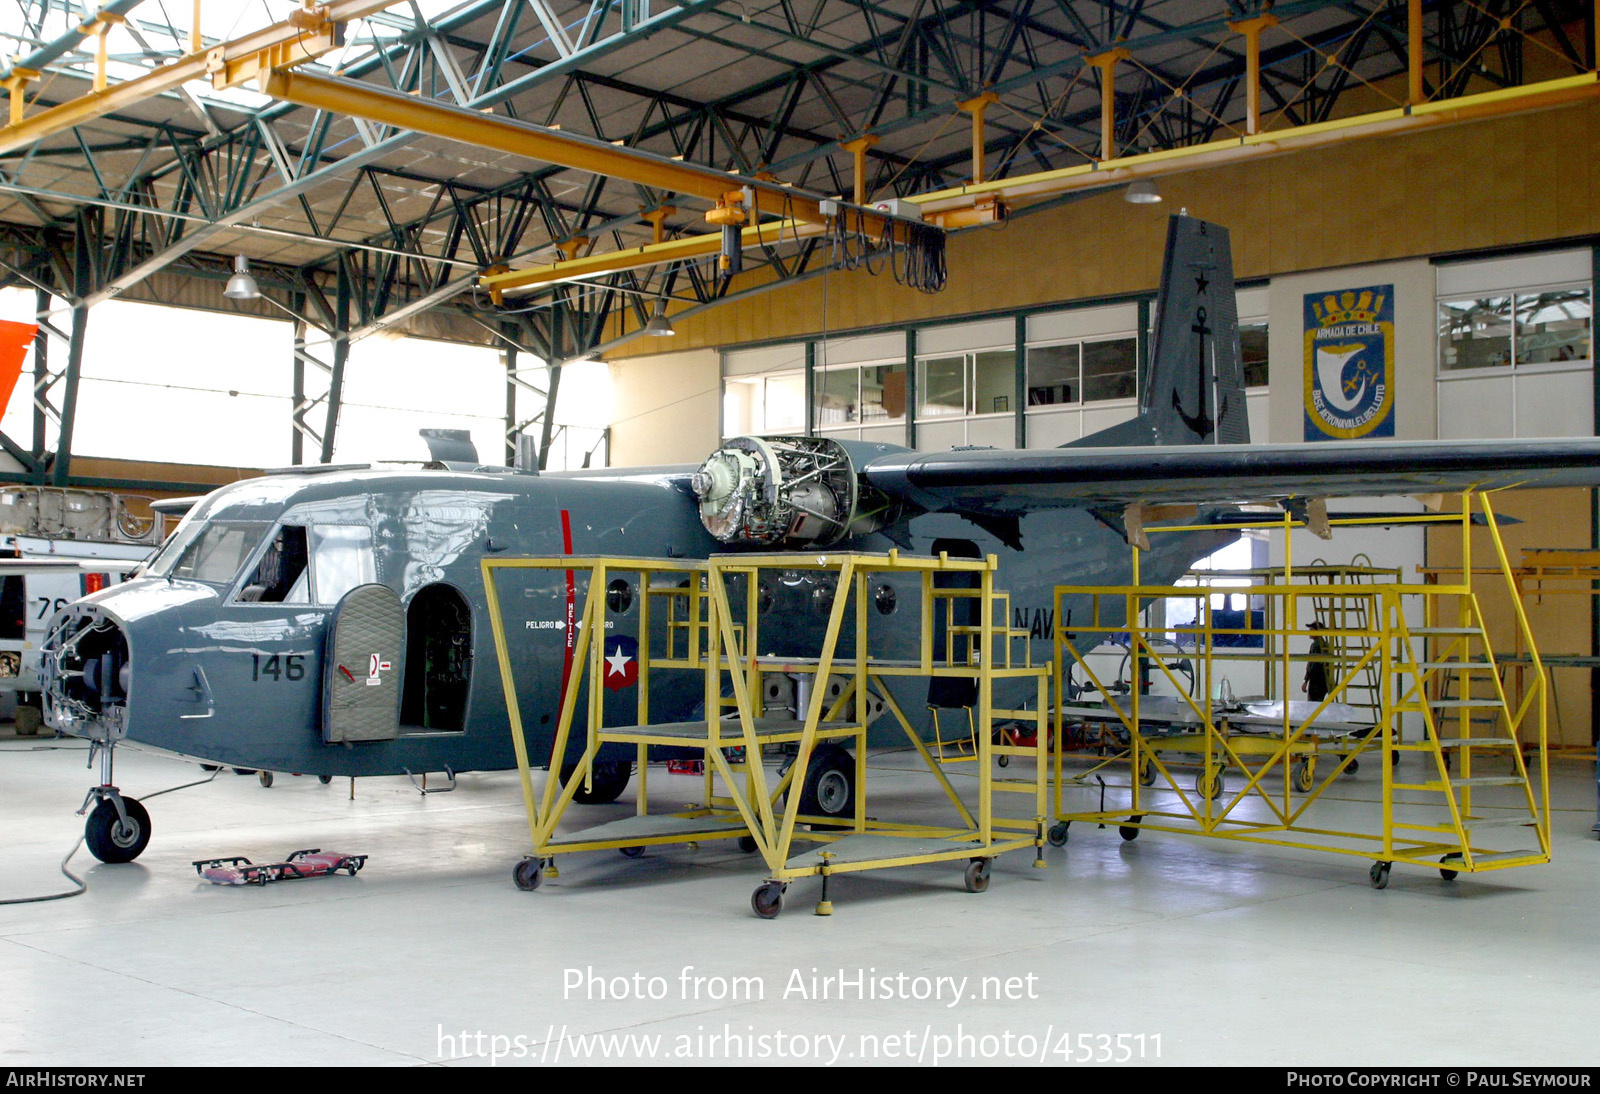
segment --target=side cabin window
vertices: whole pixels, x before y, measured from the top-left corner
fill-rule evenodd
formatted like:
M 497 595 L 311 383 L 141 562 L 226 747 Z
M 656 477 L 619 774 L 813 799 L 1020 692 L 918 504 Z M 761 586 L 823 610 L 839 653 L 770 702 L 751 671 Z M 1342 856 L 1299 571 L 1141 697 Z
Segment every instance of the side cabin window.
M 314 597 L 317 604 L 333 606 L 352 588 L 377 581 L 371 528 L 363 525 L 313 526 L 310 530 L 311 560 Z
M 286 525 L 279 528 L 251 576 L 241 590 L 239 599 L 245 602 L 309 604 L 308 550 L 306 529 L 301 526 Z
M 245 603 L 312 604 L 334 606 L 352 588 L 377 581 L 371 528 L 359 525 L 285 525 L 279 526 L 240 590 L 238 600 Z

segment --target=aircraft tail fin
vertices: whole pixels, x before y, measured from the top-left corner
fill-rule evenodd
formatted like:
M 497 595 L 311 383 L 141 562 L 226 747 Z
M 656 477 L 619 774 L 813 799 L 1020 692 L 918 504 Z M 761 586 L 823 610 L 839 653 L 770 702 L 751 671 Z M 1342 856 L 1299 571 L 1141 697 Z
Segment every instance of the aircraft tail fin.
M 1161 284 L 1156 306 L 1155 333 L 1145 375 L 1141 377 L 1139 417 L 1077 441 L 1072 446 L 1097 447 L 1249 443 L 1249 437 L 1230 241 L 1227 229 L 1181 214 L 1170 217 Z

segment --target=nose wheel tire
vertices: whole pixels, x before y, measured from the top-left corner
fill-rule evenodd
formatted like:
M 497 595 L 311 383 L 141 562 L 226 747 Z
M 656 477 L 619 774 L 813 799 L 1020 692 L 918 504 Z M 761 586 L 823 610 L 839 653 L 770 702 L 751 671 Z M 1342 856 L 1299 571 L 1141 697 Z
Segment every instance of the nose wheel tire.
M 88 816 L 85 828 L 85 843 L 93 856 L 105 863 L 124 863 L 133 861 L 144 851 L 150 839 L 151 827 L 149 815 L 142 805 L 135 799 L 124 797 L 122 803 L 128 819 L 125 824 L 118 813 L 115 803 L 109 799 L 102 799 Z
M 273 785 L 274 779 L 273 773 L 269 771 L 263 770 L 258 772 L 258 778 L 260 785 L 264 788 L 269 788 Z

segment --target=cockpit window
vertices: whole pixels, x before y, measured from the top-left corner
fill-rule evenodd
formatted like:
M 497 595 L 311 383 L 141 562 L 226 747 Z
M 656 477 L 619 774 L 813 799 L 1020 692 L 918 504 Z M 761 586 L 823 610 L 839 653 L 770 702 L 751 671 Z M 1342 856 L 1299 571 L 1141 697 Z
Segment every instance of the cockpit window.
M 317 604 L 334 606 L 351 588 L 377 581 L 371 529 L 365 526 L 314 526 L 310 529 L 314 595 Z
M 181 553 L 174 552 L 175 562 L 168 568 L 164 565 L 159 569 L 153 564 L 150 572 L 156 576 L 195 580 L 220 585 L 232 582 L 267 530 L 267 525 L 256 522 L 214 522 L 203 527 L 187 545 L 173 545 L 181 548 Z M 167 563 L 165 556 L 158 562 Z
M 252 574 L 240 590 L 239 600 L 244 602 L 306 604 L 310 602 L 309 586 L 307 534 L 304 526 L 284 525 L 276 531 Z

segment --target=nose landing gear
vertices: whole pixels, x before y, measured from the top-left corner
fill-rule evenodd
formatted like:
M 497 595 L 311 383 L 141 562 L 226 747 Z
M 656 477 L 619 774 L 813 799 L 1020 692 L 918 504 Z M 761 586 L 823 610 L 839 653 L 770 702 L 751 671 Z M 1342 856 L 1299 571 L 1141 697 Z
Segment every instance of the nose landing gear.
M 92 742 L 90 760 L 92 766 L 96 750 L 101 754 L 101 784 L 90 789 L 77 815 L 88 815 L 85 827 L 85 843 L 91 854 L 101 861 L 110 864 L 131 862 L 145 850 L 151 836 L 151 822 L 147 811 L 137 799 L 124 796 L 112 782 L 113 762 L 113 747 L 110 743 Z

